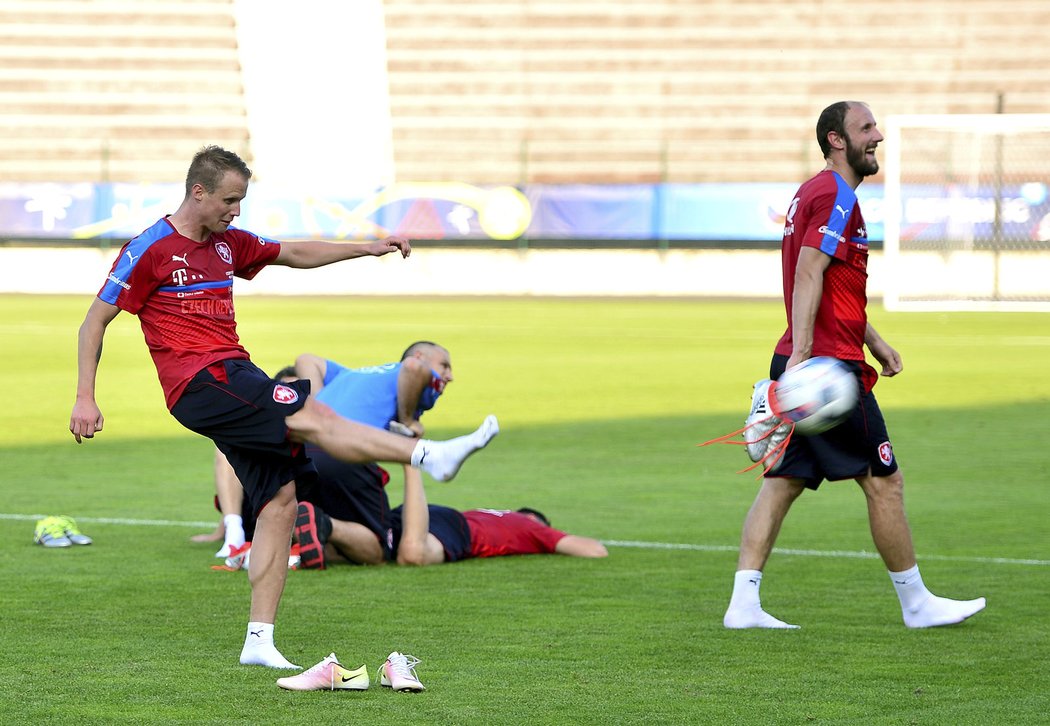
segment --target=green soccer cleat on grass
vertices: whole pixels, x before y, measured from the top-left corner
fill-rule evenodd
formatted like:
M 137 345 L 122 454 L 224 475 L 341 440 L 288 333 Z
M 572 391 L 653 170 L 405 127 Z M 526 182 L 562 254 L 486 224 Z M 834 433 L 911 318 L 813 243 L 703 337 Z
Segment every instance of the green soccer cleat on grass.
M 90 545 L 94 542 L 91 538 L 81 532 L 73 519 L 67 516 L 58 516 L 54 518 L 63 528 L 65 536 L 75 545 Z
M 73 542 L 66 534 L 65 528 L 62 523 L 57 517 L 50 516 L 38 521 L 35 528 L 34 537 L 34 542 L 48 548 L 64 548 L 72 546 Z
M 368 672 L 364 665 L 354 670 L 348 669 L 342 666 L 333 652 L 319 663 L 298 675 L 281 678 L 276 681 L 277 685 L 284 689 L 304 691 L 317 690 L 368 690 L 370 683 Z

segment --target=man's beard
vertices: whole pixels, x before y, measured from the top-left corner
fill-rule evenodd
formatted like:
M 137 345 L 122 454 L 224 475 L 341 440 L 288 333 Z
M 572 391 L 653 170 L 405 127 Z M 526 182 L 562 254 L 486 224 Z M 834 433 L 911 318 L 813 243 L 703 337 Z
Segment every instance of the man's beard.
M 873 175 L 877 173 L 879 169 L 878 161 L 874 159 L 869 161 L 866 157 L 866 149 L 863 147 L 854 146 L 847 135 L 846 159 L 849 166 L 856 172 L 859 177 L 864 177 Z

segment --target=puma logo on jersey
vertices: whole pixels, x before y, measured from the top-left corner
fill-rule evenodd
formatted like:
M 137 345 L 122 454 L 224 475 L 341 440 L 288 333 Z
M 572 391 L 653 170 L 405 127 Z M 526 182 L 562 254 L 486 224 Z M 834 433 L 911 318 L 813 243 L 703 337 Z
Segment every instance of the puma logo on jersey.
M 134 265 L 134 261 L 140 257 L 142 256 L 140 256 L 136 257 L 131 254 L 130 250 L 129 250 L 125 252 L 125 254 L 129 259 L 129 263 Z
M 182 256 L 172 255 L 172 261 L 181 261 L 183 264 L 188 266 L 187 257 L 188 253 Z
M 844 220 L 848 216 L 848 212 L 844 208 L 839 205 L 835 205 L 835 210 L 841 213 Z

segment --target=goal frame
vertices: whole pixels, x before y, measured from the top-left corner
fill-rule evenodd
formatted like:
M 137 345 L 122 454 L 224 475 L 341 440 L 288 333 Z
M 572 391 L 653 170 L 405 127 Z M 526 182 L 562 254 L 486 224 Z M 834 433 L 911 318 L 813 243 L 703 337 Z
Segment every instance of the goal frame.
M 933 312 L 988 311 L 1050 312 L 1050 288 L 1045 299 L 1024 300 L 1008 299 L 943 299 L 921 300 L 903 298 L 901 287 L 901 219 L 903 215 L 902 176 L 902 133 L 904 129 L 945 129 L 950 130 L 987 129 L 995 133 L 1005 134 L 1045 129 L 1050 140 L 1050 114 L 900 114 L 888 116 L 885 126 L 885 159 L 883 245 L 884 267 L 883 302 L 886 309 L 892 311 L 929 311 Z M 996 269 L 993 274 L 998 275 L 999 251 L 994 251 Z M 1050 257 L 1050 244 L 1045 254 Z

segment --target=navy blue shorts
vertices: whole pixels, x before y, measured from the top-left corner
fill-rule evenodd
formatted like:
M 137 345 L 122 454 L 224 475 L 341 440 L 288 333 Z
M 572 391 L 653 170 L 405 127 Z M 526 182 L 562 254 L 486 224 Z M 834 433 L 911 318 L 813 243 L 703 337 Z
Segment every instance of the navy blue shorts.
M 780 462 L 768 476 L 802 479 L 807 488 L 816 490 L 824 480 L 833 481 L 851 479 L 866 475 L 869 471 L 875 476 L 887 476 L 897 471 L 898 465 L 890 443 L 884 419 L 873 392 L 865 393 L 860 381 L 861 368 L 857 362 L 842 361 L 857 375 L 861 393 L 858 404 L 845 422 L 818 435 L 804 436 L 795 433 Z M 785 370 L 788 357 L 774 354 L 770 367 L 770 378 L 777 379 Z
M 307 445 L 307 453 L 317 472 L 317 485 L 306 495 L 306 499 L 335 519 L 359 523 L 374 533 L 380 541 L 385 560 L 393 560 L 393 536 L 389 501 L 385 488 L 390 476 L 384 469 L 373 463 L 349 463 L 338 460 L 317 447 Z
M 471 557 L 471 543 L 469 526 L 466 519 L 460 511 L 448 507 L 432 504 L 428 505 L 429 513 L 429 533 L 434 535 L 441 543 L 444 549 L 446 562 L 453 562 Z M 396 559 L 396 547 L 400 540 L 402 532 L 402 505 L 391 511 L 395 543 L 394 554 Z
M 272 379 L 249 360 L 232 359 L 216 363 L 197 373 L 171 410 L 172 415 L 185 427 L 212 440 L 234 469 L 256 516 L 283 485 L 294 481 L 302 494 L 315 483 L 316 473 L 301 444 L 290 441 L 285 419 L 302 408 L 310 392 L 310 383 L 306 380 L 281 383 Z

